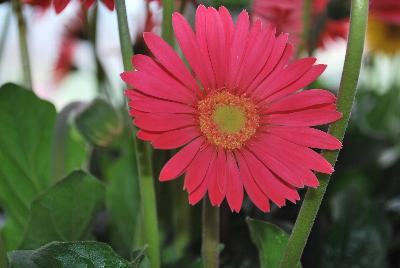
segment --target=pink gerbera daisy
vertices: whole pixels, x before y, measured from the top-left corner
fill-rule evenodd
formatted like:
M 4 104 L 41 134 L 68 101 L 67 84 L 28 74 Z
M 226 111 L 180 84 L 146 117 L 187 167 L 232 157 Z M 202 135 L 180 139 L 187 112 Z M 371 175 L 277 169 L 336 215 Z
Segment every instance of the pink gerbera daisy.
M 189 194 L 189 204 L 197 204 L 207 193 L 212 205 L 220 205 L 225 197 L 232 211 L 240 211 L 245 189 L 251 201 L 264 212 L 270 209 L 270 200 L 279 206 L 285 205 L 286 199 L 295 202 L 300 199 L 296 189 L 306 186 L 317 187 L 318 181 L 313 171 L 328 173 L 334 172 L 332 167 L 320 154 L 309 148 L 337 149 L 342 146 L 338 140 L 324 132 L 310 127 L 337 121 L 342 115 L 336 111 L 335 96 L 327 91 L 319 89 L 299 91 L 317 78 L 325 69 L 326 65 L 314 65 L 316 58 L 305 58 L 288 64 L 293 50 L 286 34 L 275 35 L 275 30 L 272 26 L 264 27 L 258 19 L 251 25 L 246 11 L 241 12 L 235 25 L 227 8 L 206 8 L 202 5 L 197 8 L 194 33 L 182 14 L 173 13 L 173 28 L 182 51 L 193 72 L 189 71 L 176 52 L 164 41 L 153 33 L 144 33 L 144 39 L 155 59 L 142 55 L 135 55 L 132 60 L 136 70 L 122 73 L 122 79 L 135 88 L 125 91 L 130 100 L 130 112 L 134 119 L 133 123 L 140 129 L 137 134 L 138 138 L 150 142 L 156 149 L 173 149 L 183 147 L 162 169 L 159 179 L 167 182 L 185 174 L 184 187 Z

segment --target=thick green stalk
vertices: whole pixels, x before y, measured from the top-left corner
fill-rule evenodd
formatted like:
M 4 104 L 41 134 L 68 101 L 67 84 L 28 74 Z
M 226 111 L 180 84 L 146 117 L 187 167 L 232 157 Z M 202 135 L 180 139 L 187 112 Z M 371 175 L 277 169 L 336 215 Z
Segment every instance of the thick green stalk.
M 26 25 L 22 10 L 22 4 L 20 0 L 12 0 L 13 9 L 17 19 L 19 39 L 20 53 L 21 60 L 23 72 L 24 82 L 25 86 L 26 86 L 31 89 L 32 87 L 32 83 L 30 63 L 28 48 L 26 37 Z
M 172 28 L 172 14 L 174 10 L 174 0 L 163 0 L 163 12 L 162 31 L 162 38 L 172 46 L 174 46 L 174 40 Z
M 343 113 L 343 117 L 338 121 L 331 125 L 328 132 L 342 141 L 346 130 L 355 96 L 361 66 L 368 12 L 368 0 L 352 0 L 350 24 L 350 29 L 345 60 L 338 96 L 337 105 L 339 111 Z M 294 268 L 300 260 L 302 253 L 310 233 L 331 176 L 324 174 L 319 176 L 320 186 L 316 189 L 308 189 L 284 254 L 280 267 L 283 268 Z M 322 154 L 334 167 L 340 150 L 334 151 L 324 151 Z
M 207 198 L 203 198 L 202 225 L 202 253 L 203 263 L 205 268 L 219 268 L 219 221 L 220 217 L 219 212 L 219 207 L 213 207 Z
M 151 265 L 152 268 L 160 268 L 160 246 L 158 228 L 157 208 L 155 194 L 151 161 L 150 155 L 145 143 L 141 141 L 134 139 L 139 177 L 139 182 L 142 205 L 143 224 L 143 228 L 145 239 L 148 245 L 148 252 Z M 128 71 L 132 69 L 131 59 L 133 54 L 133 48 L 130 37 L 127 19 L 125 0 L 115 0 L 118 22 L 120 41 L 124 70 Z

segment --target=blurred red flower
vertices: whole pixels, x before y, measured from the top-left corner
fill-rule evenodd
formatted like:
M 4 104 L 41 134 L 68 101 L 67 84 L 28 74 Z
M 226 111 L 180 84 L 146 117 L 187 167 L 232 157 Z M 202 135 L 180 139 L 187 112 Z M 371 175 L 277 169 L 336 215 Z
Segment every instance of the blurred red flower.
M 62 12 L 65 8 L 71 1 L 72 0 L 22 0 L 24 1 L 24 3 L 36 6 L 45 7 L 49 7 L 52 3 L 54 7 L 57 14 L 58 13 Z M 101 0 L 101 1 L 108 9 L 113 10 L 114 8 L 114 0 Z M 96 0 L 79 0 L 82 5 L 86 8 L 88 8 L 94 4 Z
M 333 169 L 329 162 L 311 148 L 328 149 L 338 149 L 342 145 L 337 139 L 324 132 L 311 127 L 334 122 L 342 116 L 336 109 L 336 97 L 326 90 L 318 89 L 299 91 L 319 77 L 326 65 L 314 65 L 316 58 L 305 58 L 289 64 L 293 49 L 286 34 L 275 35 L 275 28 L 270 25 L 264 27 L 258 19 L 251 25 L 246 11 L 241 12 L 235 25 L 228 10 L 222 7 L 218 10 L 200 5 L 196 12 L 194 33 L 184 17 L 178 13 L 173 14 L 173 28 L 180 47 L 193 72 L 188 69 L 175 51 L 164 40 L 152 33 L 145 33 L 143 38 L 156 60 L 144 55 L 135 55 L 132 60 L 136 70 L 122 73 L 121 78 L 133 87 L 125 92 L 129 99 L 130 113 L 134 118 L 133 122 L 139 129 L 138 138 L 150 142 L 156 149 L 174 149 L 183 147 L 162 169 L 159 179 L 163 181 L 173 180 L 185 173 L 184 187 L 189 194 L 189 204 L 197 204 L 207 193 L 212 205 L 219 205 L 226 198 L 232 211 L 240 211 L 244 194 L 243 187 L 252 202 L 263 211 L 270 211 L 270 200 L 279 206 L 285 205 L 286 199 L 295 202 L 300 199 L 296 189 L 306 186 L 317 187 L 319 183 L 313 171 L 332 173 Z
M 277 33 L 286 32 L 290 34 L 290 42 L 297 46 L 301 40 L 301 36 L 303 32 L 303 0 L 284 0 L 280 1 L 270 0 L 253 0 L 253 15 L 256 19 L 260 18 L 263 22 L 272 23 L 277 27 Z M 348 29 L 348 19 L 336 20 L 325 17 L 324 21 L 318 22 L 322 24 L 321 29 L 318 29 L 318 39 L 316 43 L 318 47 L 324 47 L 327 41 L 332 39 L 341 38 L 345 39 L 347 37 Z M 313 0 L 312 15 L 312 21 L 316 22 L 318 17 L 323 16 L 330 0 Z

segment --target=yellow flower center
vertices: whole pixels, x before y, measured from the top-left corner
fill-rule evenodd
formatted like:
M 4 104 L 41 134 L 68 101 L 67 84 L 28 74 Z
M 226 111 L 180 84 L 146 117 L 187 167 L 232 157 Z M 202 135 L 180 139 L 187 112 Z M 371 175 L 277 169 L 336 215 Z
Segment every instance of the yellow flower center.
M 230 150 L 241 148 L 247 140 L 248 140 L 256 133 L 260 119 L 256 105 L 248 98 L 244 96 L 237 96 L 225 90 L 211 92 L 203 99 L 198 102 L 197 107 L 199 118 L 199 124 L 201 132 L 203 133 L 209 142 L 217 146 Z
M 368 22 L 367 41 L 367 46 L 371 52 L 375 52 L 379 51 L 390 55 L 400 51 L 400 25 L 394 25 L 383 22 L 376 18 L 371 15 Z

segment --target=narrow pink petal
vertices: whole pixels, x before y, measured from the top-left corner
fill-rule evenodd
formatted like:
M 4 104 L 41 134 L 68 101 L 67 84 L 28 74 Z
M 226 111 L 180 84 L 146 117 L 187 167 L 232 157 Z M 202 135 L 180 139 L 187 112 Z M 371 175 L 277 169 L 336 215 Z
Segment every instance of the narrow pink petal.
M 145 141 L 150 141 L 154 139 L 160 135 L 160 133 L 150 132 L 149 132 L 142 130 L 138 130 L 138 132 L 136 134 L 137 138 L 138 138 Z
M 287 47 L 288 35 L 286 34 L 281 34 L 273 43 L 273 49 L 271 53 L 271 55 L 268 59 L 265 65 L 249 87 L 247 92 L 255 92 L 255 91 L 266 78 L 268 78 L 272 71 L 274 71 L 281 58 L 282 58 Z
M 258 19 L 256 22 L 252 24 L 248 37 L 243 55 L 243 58 L 239 66 L 237 66 L 237 72 L 235 75 L 235 81 L 233 86 L 235 89 L 236 87 L 238 92 L 243 91 L 243 88 L 240 87 L 240 84 L 241 80 L 246 79 L 246 77 L 244 77 L 244 73 L 247 61 L 249 56 L 254 54 L 255 53 L 254 48 L 254 42 L 255 44 L 257 38 L 260 37 L 264 37 L 260 34 L 262 29 L 261 24 L 261 23 Z M 258 53 L 257 56 L 261 56 Z
M 143 99 L 129 102 L 129 107 L 134 108 L 134 109 L 146 112 L 159 113 L 180 113 L 193 114 L 196 112 L 194 108 L 184 104 L 156 99 L 145 98 Z
M 150 32 L 145 32 L 143 36 L 146 43 L 152 53 L 157 59 L 165 68 L 169 72 L 192 92 L 201 95 L 201 93 L 195 80 L 178 55 L 165 41 L 155 34 Z
M 274 27 L 268 27 L 267 29 L 263 29 L 261 33 L 257 35 L 253 43 L 248 40 L 248 46 L 246 50 L 246 54 L 239 77 L 239 81 L 238 85 L 239 89 L 242 89 L 241 92 L 246 92 L 249 87 L 254 80 L 261 71 L 267 62 L 269 58 L 273 48 L 273 43 L 275 39 Z
M 313 148 L 326 149 L 333 150 L 342 148 L 341 142 L 331 135 L 327 134 L 328 133 L 313 128 L 303 127 L 276 126 L 275 126 L 271 126 L 267 128 L 267 131 L 274 135 L 296 144 Z
M 227 60 L 225 55 L 229 52 L 229 48 L 226 45 L 226 37 L 225 32 L 221 18 L 219 14 L 215 8 L 209 7 L 207 11 L 206 36 L 207 46 L 214 72 L 216 81 L 216 87 L 219 88 L 225 86 L 226 64 Z
M 221 149 L 221 150 L 218 151 L 217 162 L 218 169 L 217 170 L 217 182 L 220 192 L 224 195 L 226 194 L 227 174 L 227 161 L 225 151 Z
M 201 146 L 205 141 L 201 138 L 197 138 L 178 152 L 165 164 L 160 173 L 159 180 L 162 181 L 166 181 L 174 179 L 178 177 L 183 174 L 198 152 Z
M 276 204 L 280 207 L 285 205 L 285 193 L 282 189 L 282 184 L 277 179 L 273 177 L 272 173 L 256 158 L 253 154 L 246 150 L 241 150 L 242 154 L 249 168 L 249 170 L 260 189 L 264 194 Z
M 326 69 L 326 65 L 316 65 L 312 66 L 310 70 L 303 75 L 300 79 L 275 93 L 270 96 L 263 101 L 263 103 L 268 103 L 281 98 L 299 90 L 299 89 L 303 88 L 307 86 L 317 79 L 324 71 Z
M 263 99 L 273 94 L 279 90 L 293 83 L 302 77 L 307 71 L 311 69 L 312 65 L 315 63 L 316 59 L 314 58 L 304 58 L 293 63 L 289 65 L 280 72 L 277 72 L 273 75 L 272 75 L 262 83 L 260 85 L 255 91 L 261 92 L 259 96 Z
M 197 93 L 199 93 L 199 89 L 196 90 L 190 89 L 186 86 L 170 73 L 168 69 L 164 68 L 157 63 L 151 58 L 148 56 L 138 54 L 133 56 L 132 62 L 135 67 L 135 69 L 152 76 L 154 80 L 155 76 L 159 80 L 167 84 L 171 84 L 175 88 L 179 89 L 180 92 L 185 95 L 193 96 Z
M 193 192 L 203 181 L 210 166 L 210 164 L 214 162 L 216 157 L 216 153 L 214 148 L 209 145 L 208 146 L 200 150 L 188 168 L 186 172 L 184 184 L 184 188 L 189 193 Z
M 132 117 L 136 117 L 146 115 L 149 113 L 141 111 L 134 109 L 129 109 L 129 113 Z
M 233 36 L 231 51 L 231 56 L 230 54 L 229 62 L 227 78 L 227 88 L 234 88 L 235 81 L 240 65 L 243 60 L 244 53 L 246 45 L 246 41 L 248 37 L 249 31 L 249 25 L 250 25 L 248 12 L 242 11 L 239 15 Z
M 225 31 L 226 36 L 227 46 L 230 47 L 231 45 L 232 40 L 234 31 L 234 25 L 232 17 L 229 12 L 228 9 L 223 6 L 221 6 L 218 11 L 222 20 Z
M 196 37 L 200 52 L 201 52 L 202 59 L 201 59 L 203 64 L 206 64 L 208 70 L 211 65 L 212 74 L 208 72 L 208 75 L 212 75 L 207 77 L 208 82 L 208 86 L 205 90 L 211 89 L 215 89 L 216 87 L 215 75 L 214 70 L 211 64 L 210 57 L 207 44 L 207 8 L 203 5 L 199 5 L 197 9 L 195 17 L 195 21 Z
M 241 208 L 243 200 L 244 195 L 243 190 L 243 185 L 241 180 L 240 175 L 236 161 L 232 152 L 227 152 L 227 177 L 229 181 L 227 183 L 227 189 L 226 195 L 229 206 L 233 212 L 234 211 L 239 212 Z
M 274 113 L 286 111 L 290 111 L 308 108 L 317 105 L 335 103 L 336 99 L 336 96 L 330 92 L 326 90 L 316 89 L 309 90 L 305 90 L 300 92 L 281 99 L 269 105 L 263 112 L 270 113 Z
M 133 123 L 138 127 L 148 131 L 165 131 L 177 129 L 196 125 L 196 119 L 192 115 L 180 114 L 147 114 L 145 115 L 139 116 L 134 119 Z
M 206 174 L 203 180 L 199 186 L 193 191 L 189 193 L 189 204 L 194 205 L 198 203 L 205 195 L 209 186 L 209 181 L 215 174 L 216 163 L 215 158 L 212 161 L 209 166 Z
M 267 197 L 265 195 L 260 189 L 254 181 L 254 180 L 244 159 L 241 154 L 241 152 L 237 152 L 239 153 L 235 153 L 235 155 L 239 165 L 239 170 L 242 181 L 246 191 L 250 199 L 258 208 L 264 212 L 268 212 L 270 208 L 269 201 Z
M 171 79 L 171 80 L 156 79 L 153 75 L 145 72 L 135 71 L 130 72 L 125 72 L 121 74 L 121 78 L 127 83 L 131 85 L 143 93 L 154 97 L 163 99 L 170 100 L 191 105 L 195 102 L 196 98 L 195 96 L 189 93 L 189 91 L 185 90 Z
M 264 165 L 283 180 L 291 185 L 296 186 L 294 187 L 300 188 L 305 187 L 300 178 L 298 178 L 296 173 L 286 165 L 277 159 L 278 158 L 271 153 L 266 147 L 262 146 L 258 143 L 253 143 L 248 145 L 249 150 L 251 151 L 261 160 Z
M 262 138 L 262 142 L 264 142 L 264 146 L 268 145 L 274 146 L 278 146 L 282 152 L 286 152 L 293 160 L 299 163 L 306 168 L 314 170 L 323 173 L 331 174 L 334 171 L 332 165 L 324 158 L 319 154 L 313 150 L 306 147 L 295 144 L 287 141 L 281 138 L 274 135 L 269 134 L 265 134 Z
M 341 118 L 342 114 L 340 112 L 330 109 L 325 109 L 309 109 L 293 112 L 282 114 L 274 114 L 265 116 L 260 120 L 264 123 L 275 125 L 300 126 L 313 126 L 326 124 L 334 122 Z
M 208 184 L 208 194 L 210 201 L 213 206 L 220 206 L 225 196 L 225 194 L 221 192 L 220 188 L 218 184 L 218 171 L 221 167 L 217 165 L 217 162 L 214 166 L 214 170 L 209 179 Z
M 152 144 L 154 148 L 161 149 L 173 149 L 178 148 L 188 143 L 201 135 L 198 129 L 198 127 L 186 127 L 188 128 L 184 128 L 165 132 L 159 135 L 154 139 L 152 140 Z

